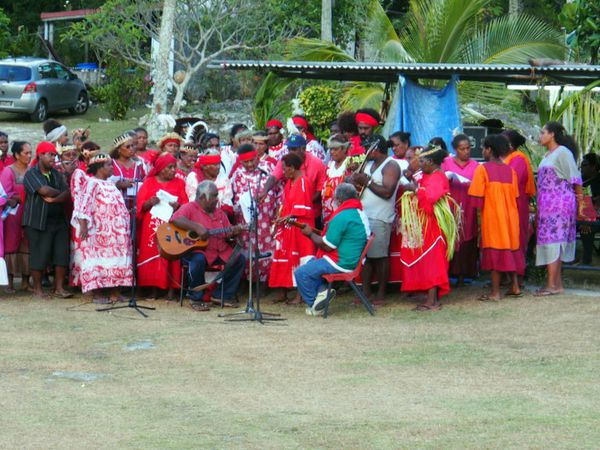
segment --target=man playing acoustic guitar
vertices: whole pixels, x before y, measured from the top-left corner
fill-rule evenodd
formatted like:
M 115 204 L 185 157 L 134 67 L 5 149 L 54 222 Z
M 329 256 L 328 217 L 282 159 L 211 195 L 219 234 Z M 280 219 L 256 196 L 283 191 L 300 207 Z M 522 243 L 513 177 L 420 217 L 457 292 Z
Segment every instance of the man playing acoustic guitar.
M 208 265 L 227 263 L 232 256 L 233 249 L 225 239 L 240 233 L 241 227 L 231 227 L 230 221 L 222 210 L 216 208 L 218 201 L 218 191 L 216 185 L 212 181 L 206 180 L 200 183 L 197 188 L 195 201 L 185 204 L 174 213 L 171 219 L 172 224 L 185 230 L 197 233 L 200 239 L 208 241 L 208 245 L 203 249 L 189 253 L 182 258 L 189 266 L 189 289 L 205 284 L 205 270 Z M 240 253 L 228 268 L 227 266 L 222 279 L 211 300 L 212 304 L 221 304 L 221 297 L 224 301 L 224 306 L 233 307 L 235 294 L 238 288 L 245 264 L 245 257 Z M 190 290 L 191 304 L 192 308 L 197 311 L 206 311 L 210 309 L 203 302 L 204 292 Z M 229 234 L 209 234 L 210 230 L 228 228 Z

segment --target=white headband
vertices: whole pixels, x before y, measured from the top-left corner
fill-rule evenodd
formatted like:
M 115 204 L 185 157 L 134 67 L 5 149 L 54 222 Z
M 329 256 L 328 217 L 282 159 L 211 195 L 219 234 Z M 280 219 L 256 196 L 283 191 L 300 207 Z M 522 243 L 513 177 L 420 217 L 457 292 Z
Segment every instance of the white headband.
M 67 129 L 66 126 L 62 125 L 58 127 L 49 132 L 46 136 L 46 140 L 53 143 L 57 141 L 62 135 L 67 133 Z

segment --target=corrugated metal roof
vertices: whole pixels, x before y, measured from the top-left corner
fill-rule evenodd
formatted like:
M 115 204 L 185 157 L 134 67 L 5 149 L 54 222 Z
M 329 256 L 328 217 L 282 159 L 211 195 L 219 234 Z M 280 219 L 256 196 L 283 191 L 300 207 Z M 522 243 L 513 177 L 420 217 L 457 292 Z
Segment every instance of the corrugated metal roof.
M 211 69 L 272 71 L 283 77 L 323 79 L 346 81 L 363 81 L 392 82 L 397 80 L 399 75 L 415 78 L 445 79 L 457 74 L 461 80 L 484 81 L 491 81 L 522 84 L 543 81 L 547 84 L 563 84 L 586 85 L 600 78 L 600 66 L 570 64 L 564 65 L 533 66 L 525 64 L 466 64 L 444 63 L 404 63 L 400 64 L 384 63 L 340 62 L 270 61 L 217 61 L 209 66 Z

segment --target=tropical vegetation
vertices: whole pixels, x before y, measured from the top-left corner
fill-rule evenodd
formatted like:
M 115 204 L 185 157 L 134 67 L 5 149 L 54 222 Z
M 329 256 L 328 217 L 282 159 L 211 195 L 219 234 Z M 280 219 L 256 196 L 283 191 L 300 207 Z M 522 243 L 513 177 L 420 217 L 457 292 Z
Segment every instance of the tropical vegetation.
M 314 39 L 300 38 L 292 39 L 286 48 L 285 58 L 289 60 L 393 62 L 480 63 L 526 63 L 531 59 L 541 58 L 564 59 L 565 49 L 561 32 L 540 18 L 524 14 L 505 15 L 486 19 L 486 9 L 496 3 L 491 0 L 410 0 L 406 14 L 396 28 L 378 0 L 370 0 L 365 10 L 367 26 L 360 30 L 358 43 L 361 50 L 351 55 L 344 49 L 331 43 Z M 343 107 L 350 109 L 365 107 L 379 108 L 383 100 L 384 86 L 376 83 L 349 83 L 346 87 L 341 103 Z M 481 101 L 503 102 L 509 95 L 503 86 L 487 83 L 461 83 L 460 90 L 462 102 Z M 262 108 L 268 103 L 263 98 L 270 93 L 269 85 L 281 92 L 282 86 L 276 79 L 265 79 L 265 86 L 257 93 L 256 108 Z M 270 115 L 263 111 L 257 115 Z

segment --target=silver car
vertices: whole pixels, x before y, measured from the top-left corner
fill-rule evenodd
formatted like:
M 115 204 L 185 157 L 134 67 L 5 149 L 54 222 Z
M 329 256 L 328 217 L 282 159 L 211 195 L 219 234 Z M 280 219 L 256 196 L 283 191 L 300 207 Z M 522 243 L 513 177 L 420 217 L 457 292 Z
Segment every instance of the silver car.
M 49 112 L 65 109 L 69 109 L 72 114 L 84 114 L 89 108 L 89 95 L 84 83 L 64 66 L 55 61 L 37 58 L 21 57 L 0 60 L 0 112 L 27 113 L 33 122 L 40 122 L 46 120 Z

